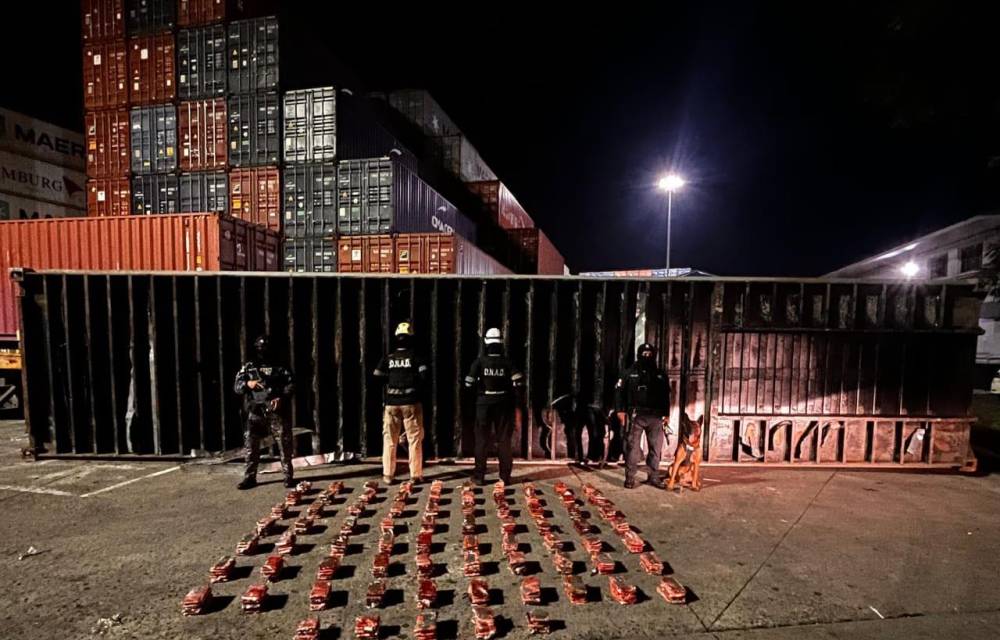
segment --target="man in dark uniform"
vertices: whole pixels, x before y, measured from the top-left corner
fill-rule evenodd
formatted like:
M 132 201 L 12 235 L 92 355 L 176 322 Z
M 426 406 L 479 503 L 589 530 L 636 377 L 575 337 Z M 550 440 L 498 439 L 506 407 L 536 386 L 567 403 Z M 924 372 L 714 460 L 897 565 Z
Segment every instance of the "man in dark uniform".
M 523 375 L 516 369 L 505 355 L 499 328 L 490 328 L 485 335 L 485 353 L 473 363 L 465 380 L 465 387 L 476 389 L 476 422 L 474 447 L 475 461 L 475 480 L 480 485 L 485 485 L 487 451 L 489 443 L 493 440 L 497 443 L 500 479 L 509 485 L 511 481 L 512 465 L 512 439 L 514 424 L 514 413 L 520 402 L 520 392 L 523 387 Z
M 423 481 L 423 463 L 422 442 L 424 434 L 422 405 L 420 399 L 421 389 L 427 379 L 428 367 L 412 348 L 413 333 L 409 322 L 401 322 L 395 330 L 395 349 L 383 358 L 374 371 L 374 377 L 386 385 L 383 421 L 383 481 L 390 485 L 394 478 L 397 461 L 397 453 L 401 432 L 405 432 L 408 445 L 410 480 L 416 483 Z
M 647 483 L 657 488 L 663 488 L 664 484 L 659 476 L 659 465 L 662 451 L 664 422 L 669 414 L 669 384 L 665 372 L 656 365 L 654 346 L 644 342 L 638 349 L 636 361 L 616 383 L 618 419 L 626 426 L 625 447 L 626 468 L 625 489 L 635 488 L 635 479 L 642 456 L 641 443 L 642 434 L 646 435 L 648 450 L 646 457 Z
M 270 353 L 269 339 L 265 334 L 256 339 L 254 346 L 255 357 L 244 364 L 237 374 L 234 385 L 234 392 L 243 396 L 242 414 L 245 421 L 245 448 L 246 466 L 243 480 L 238 485 L 238 489 L 248 489 L 256 486 L 256 475 L 260 457 L 259 442 L 270 433 L 279 446 L 285 487 L 295 487 L 291 462 L 293 450 L 293 439 L 290 425 L 283 415 L 283 406 L 294 390 L 292 373 L 286 368 L 277 364 Z

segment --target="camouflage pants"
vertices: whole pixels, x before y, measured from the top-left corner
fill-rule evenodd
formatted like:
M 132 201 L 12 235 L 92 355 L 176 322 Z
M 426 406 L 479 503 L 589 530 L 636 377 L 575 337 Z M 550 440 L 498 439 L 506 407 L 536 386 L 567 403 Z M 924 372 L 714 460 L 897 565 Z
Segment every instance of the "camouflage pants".
M 244 476 L 248 478 L 256 478 L 260 457 L 260 441 L 270 434 L 279 446 L 281 464 L 283 475 L 286 480 L 293 478 L 293 473 L 291 461 L 293 452 L 293 438 L 290 426 L 279 413 L 269 412 L 263 415 L 253 414 L 247 417 L 245 435 L 245 455 L 246 463 Z

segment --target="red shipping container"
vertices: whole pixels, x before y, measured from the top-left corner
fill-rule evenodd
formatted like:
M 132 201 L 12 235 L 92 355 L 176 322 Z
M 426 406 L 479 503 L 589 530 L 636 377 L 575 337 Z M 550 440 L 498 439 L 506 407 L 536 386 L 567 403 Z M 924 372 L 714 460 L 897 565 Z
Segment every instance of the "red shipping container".
M 198 171 L 225 168 L 227 164 L 227 134 L 228 124 L 225 98 L 220 99 L 181 102 L 178 107 L 178 118 L 180 149 L 180 168 L 186 171 Z
M 282 226 L 281 207 L 282 194 L 281 189 L 280 170 L 275 167 L 261 167 L 259 168 L 239 169 L 231 171 L 229 175 L 229 211 L 230 215 L 253 224 L 261 225 L 279 232 Z
M 82 0 L 81 6 L 82 26 L 82 39 L 86 43 L 124 38 L 125 33 L 123 0 Z
M 84 105 L 86 110 L 93 110 L 128 106 L 129 94 L 128 66 L 126 44 L 124 40 L 101 43 L 89 44 L 84 48 L 83 74 L 84 84 Z
M 189 27 L 221 22 L 225 19 L 226 11 L 226 0 L 178 0 L 177 13 L 177 24 L 181 27 Z
M 492 181 L 472 182 L 467 183 L 470 190 L 479 196 L 485 205 L 491 216 L 498 226 L 504 229 L 512 229 L 531 228 L 535 226 L 532 219 L 505 185 L 497 180 Z
M 219 214 L 198 213 L 89 218 L 71 218 L 0 222 L 0 273 L 7 274 L 9 268 L 22 267 L 37 269 L 108 271 L 276 271 L 279 266 L 281 240 L 277 233 Z M 18 323 L 13 284 L 9 277 L 0 279 L 0 340 L 16 337 Z
M 173 101 L 176 95 L 175 62 L 175 47 L 173 34 L 163 34 L 133 38 L 129 42 L 129 59 L 130 101 L 132 105 L 145 105 Z
M 565 263 L 563 257 L 544 233 L 539 229 L 516 229 L 507 231 L 518 255 L 517 271 L 520 273 L 546 275 L 563 275 Z
M 128 110 L 116 110 L 89 112 L 85 114 L 85 130 L 87 153 L 87 176 L 93 178 L 113 178 L 130 176 L 130 119 Z
M 395 240 L 395 250 L 397 273 L 424 273 L 482 275 L 510 274 L 509 270 L 469 241 L 453 234 L 420 233 L 422 234 L 399 234 Z
M 130 178 L 109 178 L 103 179 L 89 180 L 87 184 L 87 215 L 91 217 L 118 216 L 130 215 L 131 209 L 131 197 Z
M 343 236 L 338 239 L 337 245 L 338 249 L 337 264 L 338 272 L 395 273 L 394 252 L 394 238 L 389 235 L 363 235 L 361 236 Z

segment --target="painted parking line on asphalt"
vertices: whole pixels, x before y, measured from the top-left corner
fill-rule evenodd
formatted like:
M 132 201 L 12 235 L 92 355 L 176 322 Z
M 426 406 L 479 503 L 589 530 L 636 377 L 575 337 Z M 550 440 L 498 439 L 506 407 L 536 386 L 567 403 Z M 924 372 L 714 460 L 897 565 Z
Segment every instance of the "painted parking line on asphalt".
M 25 487 L 10 485 L 0 485 L 0 490 L 27 493 L 73 497 L 79 497 L 74 494 L 69 492 L 52 489 L 48 489 L 43 487 Z
M 91 492 L 80 495 L 81 498 L 85 498 L 97 495 L 137 482 L 146 479 L 152 478 L 179 470 L 180 466 L 173 467 L 128 480 Z

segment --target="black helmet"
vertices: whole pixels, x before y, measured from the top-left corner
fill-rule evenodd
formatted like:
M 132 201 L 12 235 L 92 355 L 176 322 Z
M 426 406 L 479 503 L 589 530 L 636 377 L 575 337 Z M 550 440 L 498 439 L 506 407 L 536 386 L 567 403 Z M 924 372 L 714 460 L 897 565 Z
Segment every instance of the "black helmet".
M 268 335 L 259 335 L 254 342 L 254 349 L 258 357 L 266 357 L 270 349 L 270 341 Z
M 638 361 L 651 361 L 655 360 L 656 354 L 656 349 L 651 343 L 642 343 L 637 349 L 636 355 Z

